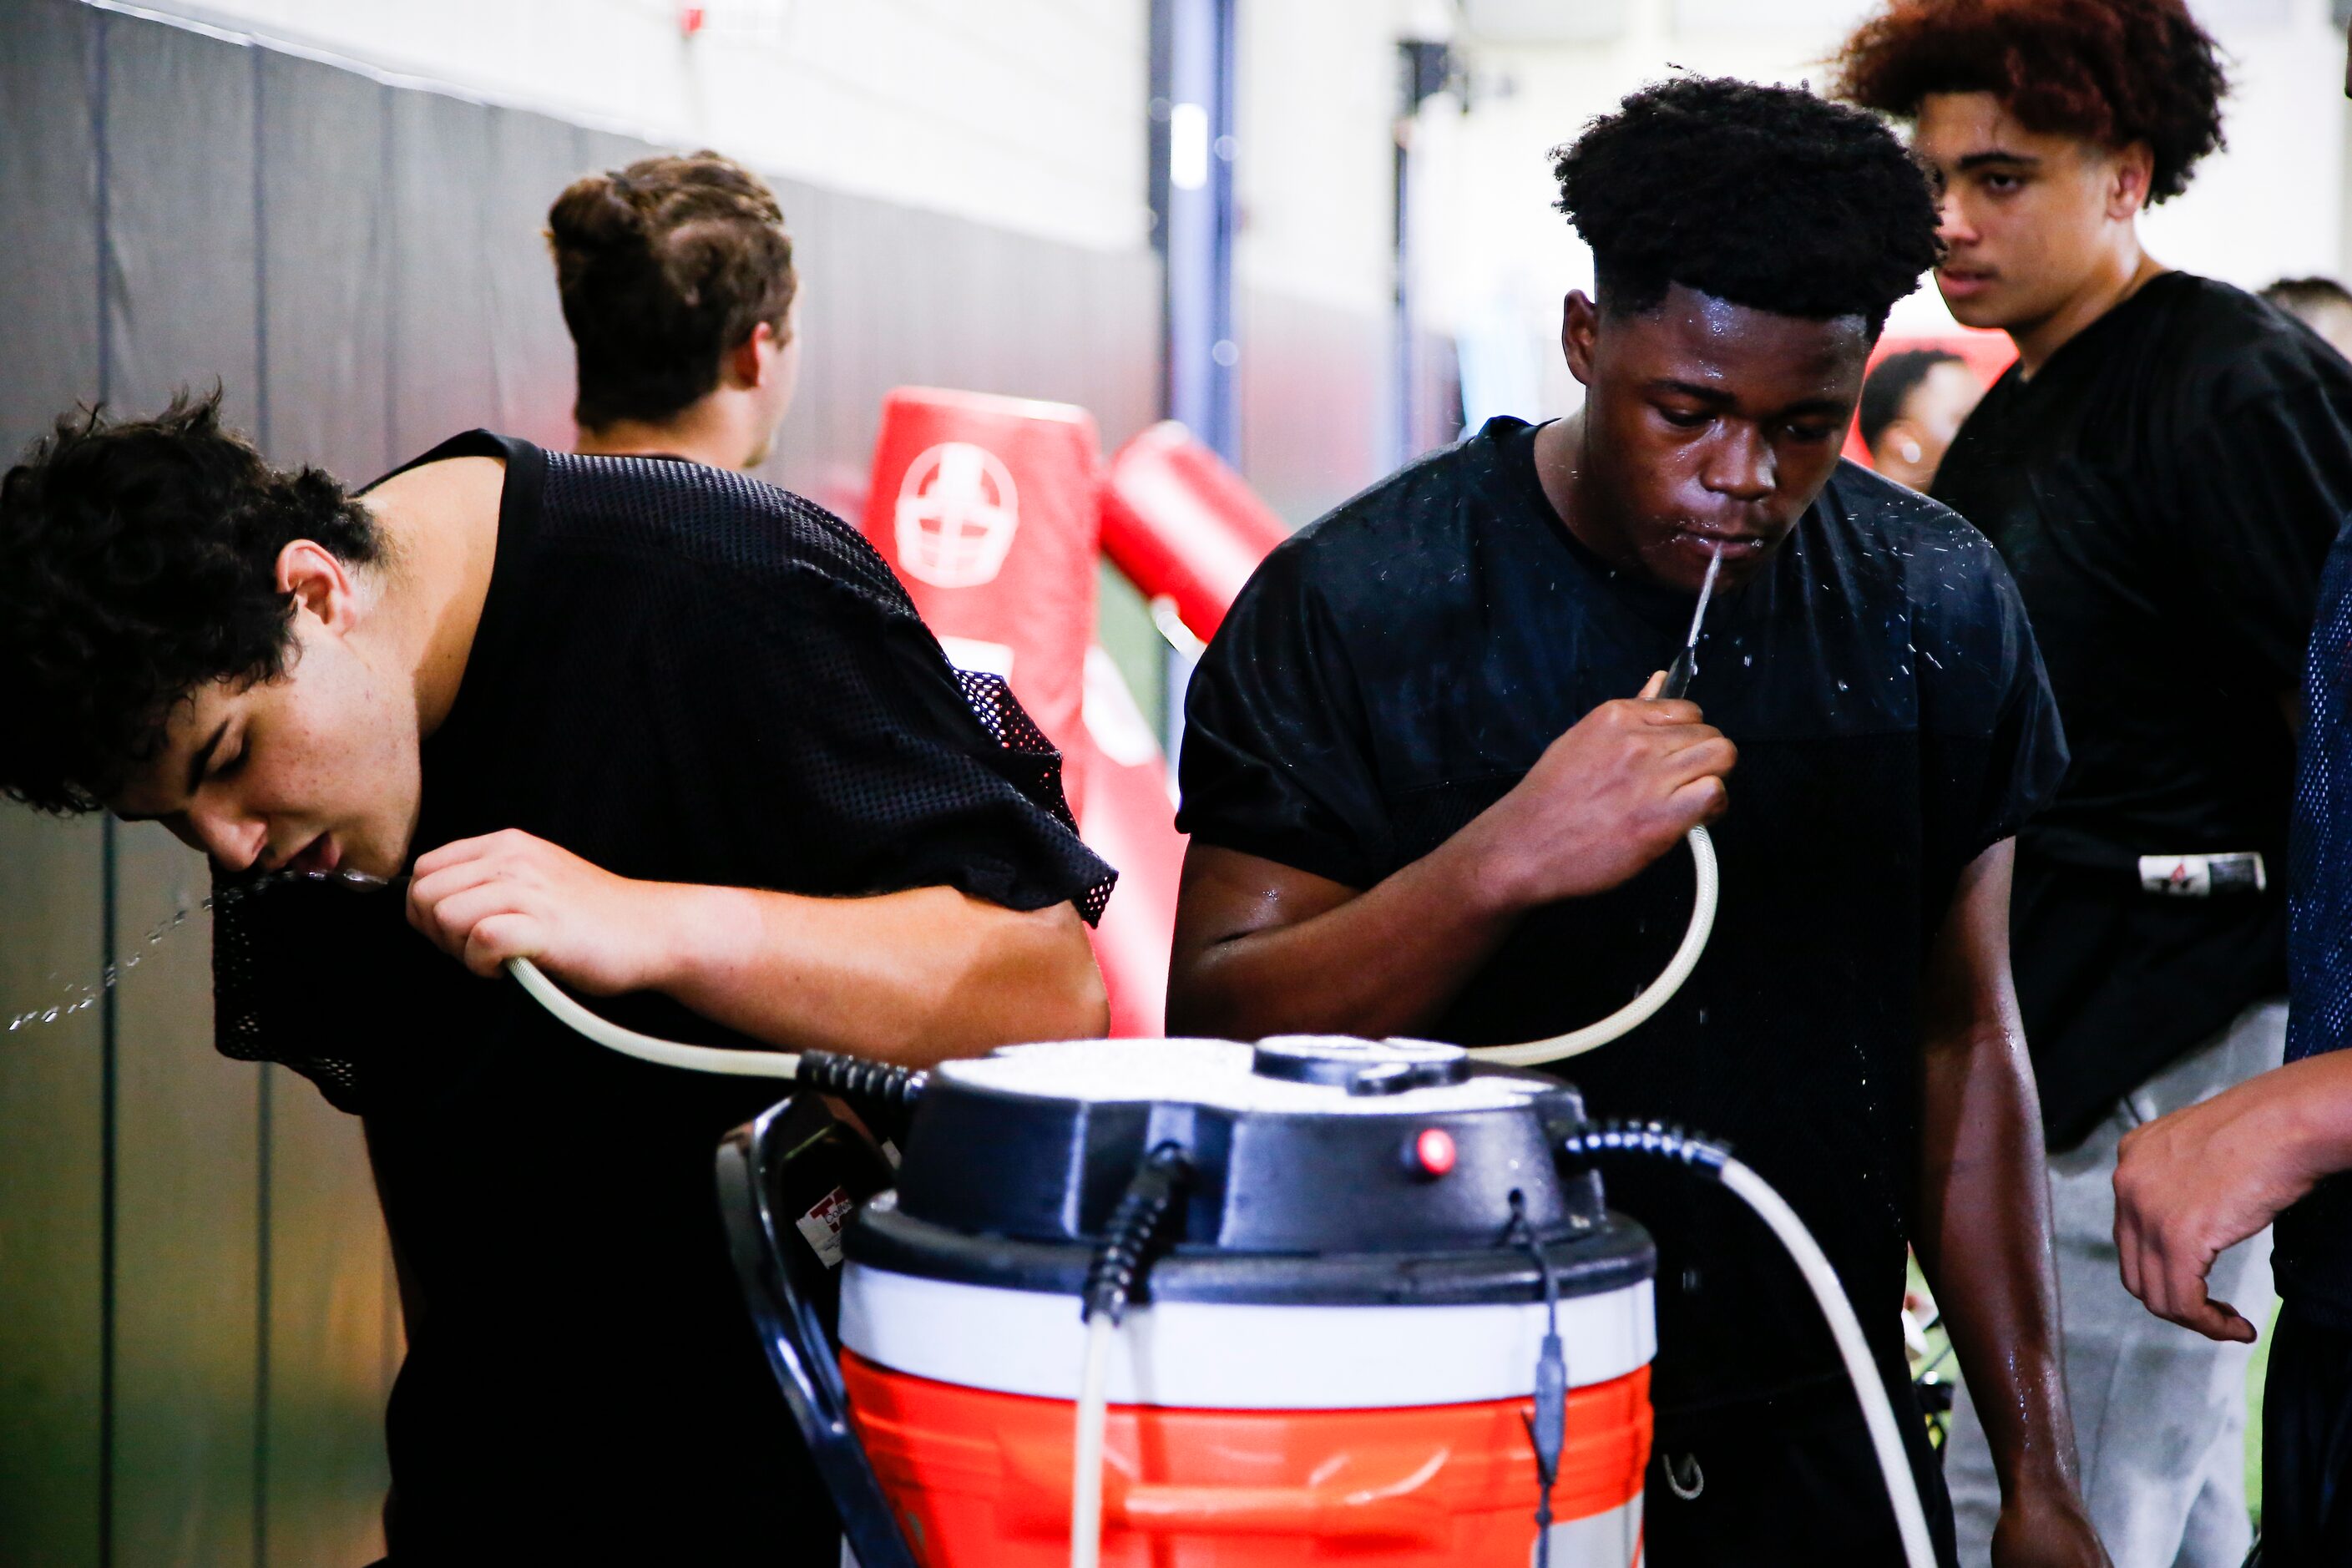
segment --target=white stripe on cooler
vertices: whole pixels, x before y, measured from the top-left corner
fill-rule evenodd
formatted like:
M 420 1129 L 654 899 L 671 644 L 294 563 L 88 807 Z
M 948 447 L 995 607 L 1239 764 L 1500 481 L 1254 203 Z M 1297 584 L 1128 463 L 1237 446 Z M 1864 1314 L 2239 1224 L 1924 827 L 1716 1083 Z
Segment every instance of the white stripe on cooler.
M 1231 1410 L 1370 1409 L 1470 1403 L 1530 1395 L 1547 1314 L 1541 1302 L 1470 1305 L 1284 1306 L 1174 1301 L 1130 1307 L 1114 1345 L 1108 1395 L 1113 1404 Z M 909 1375 L 997 1392 L 1075 1400 L 1085 1341 L 1077 1297 L 941 1281 L 852 1264 L 844 1270 L 840 1319 L 841 1343 L 870 1362 Z M 1559 1323 L 1570 1383 L 1579 1388 L 1612 1381 L 1652 1361 L 1655 1352 L 1654 1293 L 1647 1280 L 1612 1291 L 1561 1300 Z

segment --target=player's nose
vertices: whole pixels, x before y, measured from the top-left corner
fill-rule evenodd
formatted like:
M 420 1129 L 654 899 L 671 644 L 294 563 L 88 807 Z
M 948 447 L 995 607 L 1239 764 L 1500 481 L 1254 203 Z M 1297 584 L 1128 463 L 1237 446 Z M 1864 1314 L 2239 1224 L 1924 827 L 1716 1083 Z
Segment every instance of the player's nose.
M 253 868 L 265 851 L 268 844 L 268 825 L 263 819 L 217 806 L 201 806 L 190 811 L 184 818 L 188 831 L 184 835 L 225 869 L 240 873 Z

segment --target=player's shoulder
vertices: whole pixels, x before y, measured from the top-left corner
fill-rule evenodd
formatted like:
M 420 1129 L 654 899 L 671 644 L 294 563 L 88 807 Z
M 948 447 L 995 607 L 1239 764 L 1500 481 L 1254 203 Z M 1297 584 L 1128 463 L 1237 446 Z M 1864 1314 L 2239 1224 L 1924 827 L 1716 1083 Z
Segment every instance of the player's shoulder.
M 679 459 L 548 453 L 541 528 L 551 548 L 602 557 L 618 569 L 687 574 L 761 593 L 835 587 L 911 614 L 904 591 L 882 557 L 855 528 L 809 499 L 745 474 Z
M 2195 420 L 2226 417 L 2249 405 L 2277 398 L 2316 395 L 2352 405 L 2352 365 L 2305 324 L 2252 293 L 2219 279 L 2176 272 L 2147 285 L 2163 289 L 2163 362 L 2176 368 L 2183 412 Z
M 1916 603 L 1984 591 L 2008 584 L 2007 567 L 1990 541 L 1961 514 L 1931 497 L 1887 479 L 1851 460 L 1842 459 L 1816 507 L 1862 576 L 1879 580 Z
M 1843 464 L 1824 493 L 1840 525 L 1829 531 L 1838 542 L 1850 612 L 1860 621 L 1900 633 L 1905 645 L 1898 661 L 1932 705 L 1937 725 L 1986 733 L 2023 672 L 2039 664 L 2033 637 L 2019 591 L 1999 550 L 1963 516 L 1936 500 L 1850 462 Z
M 1458 581 L 1467 569 L 1479 518 L 1493 518 L 1509 493 L 1510 441 L 1528 427 L 1522 420 L 1498 416 L 1471 437 L 1415 459 L 1307 523 L 1273 551 L 1251 581 L 1253 589 L 1288 595 L 1310 595 L 1337 605 L 1392 596 L 1399 584 Z

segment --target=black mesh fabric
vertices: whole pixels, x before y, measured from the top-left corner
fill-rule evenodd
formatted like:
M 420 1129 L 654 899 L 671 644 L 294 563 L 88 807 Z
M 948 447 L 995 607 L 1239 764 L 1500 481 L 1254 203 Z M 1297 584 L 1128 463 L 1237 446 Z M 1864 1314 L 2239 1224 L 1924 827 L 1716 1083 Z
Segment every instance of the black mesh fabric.
M 227 1054 L 286 1062 L 367 1122 L 369 1148 L 403 1275 L 410 1347 L 388 1414 L 394 1561 L 829 1561 L 830 1522 L 745 1318 L 711 1192 L 718 1141 L 777 1097 L 774 1082 L 683 1073 L 621 1058 L 572 1036 L 509 981 L 475 979 L 406 927 L 398 896 L 293 884 L 236 899 L 216 919 L 217 1041 Z M 1098 915 L 1113 875 L 1073 834 L 1053 751 L 1001 684 L 955 672 L 880 558 L 853 530 L 797 497 L 732 474 L 673 460 L 571 457 L 477 433 L 419 459 L 489 455 L 507 464 L 496 572 L 454 708 L 422 749 L 424 796 L 414 851 L 509 827 L 535 834 L 623 877 L 847 897 L 942 884 L 1012 909 L 1069 903 Z M 748 1043 L 656 994 L 596 1004 L 626 1027 L 724 1047 Z
M 1002 770 L 1025 795 L 1046 809 L 1074 834 L 1077 831 L 1062 783 L 1062 755 L 1024 708 L 1002 675 L 958 668 L 954 671 L 973 714 L 1006 752 Z M 1107 872 L 1072 900 L 1089 925 L 1098 924 L 1116 880 L 1116 872 Z
M 288 921 L 269 918 L 279 913 L 297 916 L 297 932 L 314 921 L 325 889 L 269 889 L 254 896 L 269 898 L 278 906 L 245 911 L 224 901 L 237 887 L 215 875 L 214 887 L 215 912 L 213 960 L 215 998 L 215 1046 L 222 1054 L 236 1060 L 278 1062 L 310 1080 L 332 1106 L 354 1115 L 363 1109 L 361 1069 L 356 1062 L 333 1052 L 334 1032 L 283 1026 L 272 1036 L 270 999 L 285 1000 L 285 984 L 271 981 L 272 969 L 282 969 L 290 956 L 284 945 Z
M 1968 863 L 2029 816 L 2063 773 L 2064 749 L 2021 607 L 1991 547 L 1948 510 L 1845 465 L 1757 582 L 1711 605 L 1690 695 L 1740 748 L 1727 816 L 1713 830 L 1723 878 L 1713 938 L 1695 973 L 1654 1019 L 1623 1041 L 1561 1066 L 1598 1115 L 1674 1121 L 1725 1140 L 1795 1205 L 1828 1252 L 1887 1365 L 1902 1365 L 1897 1321 L 1918 1173 L 1918 996 L 1923 961 Z M 1279 546 L 1241 595 L 1191 683 L 1179 825 L 1202 840 L 1366 889 L 1431 852 L 1517 784 L 1552 741 L 1605 700 L 1633 694 L 1682 647 L 1694 603 L 1611 569 L 1568 533 L 1542 494 L 1528 426 L 1496 419 L 1475 438 L 1408 469 Z M 1661 1248 L 1654 1393 L 1662 1415 L 1783 1394 L 1837 1376 L 1835 1351 L 1799 1277 L 1735 1199 L 1679 1172 L 1627 1168 L 1609 1173 L 1612 1203 L 1652 1228 Z M 1529 912 L 1423 1031 L 1429 1037 L 1479 1046 L 1541 1038 L 1592 1021 L 1626 1002 L 1664 968 L 1689 919 L 1691 860 L 1678 848 L 1621 888 Z
M 2285 1058 L 2291 1061 L 2352 1047 L 2352 525 L 2338 536 L 2323 574 L 2316 622 L 2308 649 L 2304 683 L 2307 719 L 2300 736 L 2291 857 L 2289 972 L 2292 991 Z M 2319 1321 L 2352 1330 L 2352 1174 L 2331 1176 L 2276 1222 L 2274 1267 L 2281 1295 Z

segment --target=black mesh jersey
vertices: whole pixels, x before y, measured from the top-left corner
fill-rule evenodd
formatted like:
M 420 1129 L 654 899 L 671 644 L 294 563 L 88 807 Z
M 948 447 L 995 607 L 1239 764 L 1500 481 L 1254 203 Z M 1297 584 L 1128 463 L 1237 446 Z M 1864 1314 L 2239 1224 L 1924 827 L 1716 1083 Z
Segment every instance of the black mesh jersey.
M 1599 1115 L 1666 1119 L 1725 1139 L 1790 1200 L 1822 1241 L 1884 1357 L 1899 1368 L 1898 1313 L 1917 1170 L 1918 987 L 1924 954 L 1968 862 L 2015 828 L 2055 786 L 2065 753 L 2029 628 L 1999 556 L 1949 510 L 1844 464 L 1755 584 L 1711 607 L 1690 695 L 1740 748 L 1727 818 L 1713 831 L 1723 870 L 1718 921 L 1697 971 L 1657 1017 L 1623 1040 L 1563 1066 Z M 1633 694 L 1682 645 L 1693 601 L 1613 572 L 1568 533 L 1541 491 L 1527 425 L 1497 418 L 1474 438 L 1408 468 L 1278 547 L 1241 595 L 1192 680 L 1181 765 L 1182 826 L 1198 837 L 1364 889 L 1428 853 L 1517 783 L 1553 739 L 1605 700 Z M 1835 1350 L 1794 1268 L 1737 1201 L 1675 1171 L 1612 1170 L 1612 1202 L 1650 1227 L 1660 1244 L 1658 1400 L 1662 1413 L 1782 1392 L 1835 1375 Z M 1532 913 L 1427 1033 L 1474 1046 L 1538 1038 L 1602 1017 L 1658 973 L 1686 927 L 1691 860 L 1678 849 L 1618 890 Z
M 830 1561 L 830 1514 L 803 1460 L 743 1310 L 715 1205 L 713 1160 L 719 1137 L 777 1098 L 772 1081 L 706 1077 L 628 1060 L 572 1036 L 509 982 L 475 979 L 405 926 L 396 897 L 297 887 L 257 892 L 223 910 L 215 961 L 219 1040 L 231 1055 L 283 1060 L 313 1076 L 337 1105 L 362 1112 L 402 1277 L 410 1348 L 388 1412 L 395 1561 Z M 510 826 L 532 832 L 625 877 L 848 896 L 942 884 L 1017 909 L 1070 900 L 1097 914 L 1111 875 L 1070 831 L 1054 755 L 1007 694 L 961 683 L 880 558 L 854 531 L 799 498 L 736 475 L 674 460 L 573 457 L 476 432 L 417 459 L 491 455 L 507 464 L 494 576 L 455 707 L 423 748 L 423 806 L 413 851 Z M 663 1037 L 742 1044 L 664 998 L 634 996 L 599 1005 L 620 1022 Z
M 2044 654 L 2074 759 L 2057 800 L 2019 839 L 2011 957 L 2050 1138 L 2057 1148 L 2079 1144 L 2127 1094 L 2254 1002 L 2286 990 L 2284 867 L 2294 744 L 2281 707 L 2296 684 L 2324 558 L 2352 498 L 2352 366 L 2310 330 L 2242 289 L 2176 272 L 2153 279 L 2064 344 L 2029 381 L 2012 365 L 1966 422 L 1941 464 L 1933 491 L 1987 533 L 2012 569 Z M 2267 857 L 2268 891 L 2178 899 L 2143 889 L 2138 858 L 2245 850 Z
M 2305 724 L 2299 738 L 2291 858 L 2290 1016 L 2285 1058 L 2292 1061 L 2352 1047 L 2352 521 L 2347 521 L 2327 557 L 2320 586 L 2316 618 L 2305 663 Z M 2337 1173 L 2278 1217 L 2274 1231 L 2273 1268 L 2281 1296 L 2305 1313 L 2342 1330 L 2352 1330 L 2352 1173 Z

